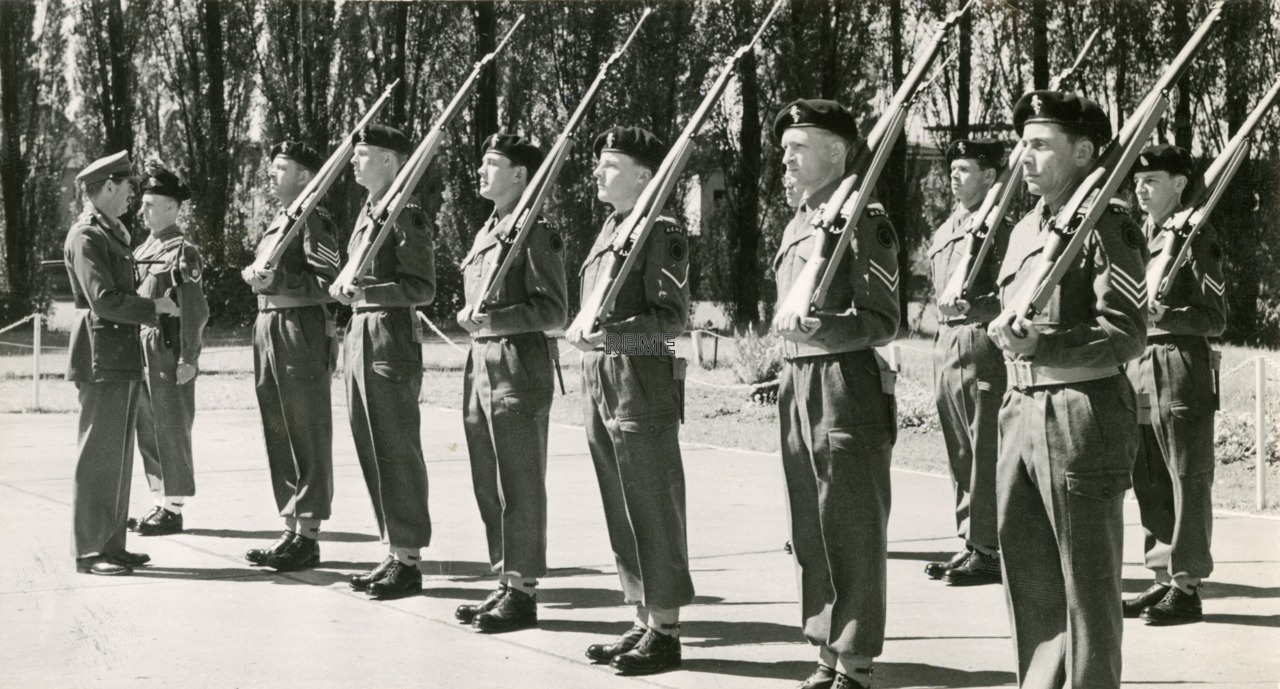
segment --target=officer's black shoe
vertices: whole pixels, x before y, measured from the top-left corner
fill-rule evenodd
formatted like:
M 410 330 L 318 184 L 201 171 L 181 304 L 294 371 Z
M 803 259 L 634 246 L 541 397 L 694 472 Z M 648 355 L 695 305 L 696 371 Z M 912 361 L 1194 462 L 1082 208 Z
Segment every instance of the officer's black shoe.
M 538 626 L 536 597 L 509 586 L 507 592 L 492 609 L 478 614 L 471 625 L 477 630 L 484 633 L 503 633 Z
M 349 585 L 353 589 L 359 591 L 366 591 L 370 585 L 384 577 L 387 571 L 395 560 L 395 556 L 389 555 L 374 568 L 366 573 L 353 575 L 350 579 Z
M 1000 560 L 998 555 L 988 555 L 976 550 L 971 552 L 969 556 L 960 566 L 947 570 L 943 577 L 943 581 L 950 586 L 974 586 L 992 584 L 999 584 L 1002 580 Z
M 149 555 L 141 553 L 132 553 L 125 550 L 120 550 L 103 554 L 103 557 L 115 564 L 127 567 L 137 567 L 145 565 L 150 562 L 151 559 Z
M 163 508 L 159 505 L 155 506 L 141 518 L 128 517 L 126 524 L 128 529 L 132 531 L 137 531 L 140 523 L 154 518 Z
M 282 534 L 276 541 L 266 548 L 257 548 L 248 550 L 245 554 L 245 560 L 256 566 L 265 566 L 271 557 L 282 553 L 288 545 L 295 539 L 297 535 L 294 531 L 286 530 Z
M 106 555 L 98 555 L 76 559 L 76 571 L 80 573 L 103 576 L 119 576 L 132 574 L 133 570 L 130 566 L 120 564 L 113 561 Z
M 366 591 L 370 597 L 380 600 L 391 600 L 420 594 L 422 590 L 422 575 L 416 565 L 408 565 L 393 559 L 384 576 L 370 584 Z
M 797 689 L 831 689 L 836 678 L 837 673 L 834 669 L 819 663 L 813 673 L 798 686 Z
M 835 680 L 832 685 L 832 689 L 871 689 L 871 680 L 872 670 L 869 668 L 862 670 L 855 670 L 853 676 L 837 672 Z
M 681 665 L 681 646 L 678 638 L 649 629 L 637 644 L 629 651 L 613 658 L 610 665 L 624 675 L 642 675 L 658 673 Z
M 1140 594 L 1135 597 L 1124 600 L 1122 604 L 1124 618 L 1138 618 L 1145 609 L 1160 602 L 1170 590 L 1170 585 L 1157 582 Z
M 279 572 L 290 572 L 308 569 L 319 564 L 320 560 L 320 548 L 317 540 L 299 534 L 280 552 L 269 557 L 266 562 L 267 566 Z
M 635 624 L 632 628 L 620 636 L 613 642 L 609 644 L 591 644 L 586 650 L 586 656 L 595 663 L 608 663 L 614 658 L 633 649 L 644 636 L 648 629 L 640 624 Z
M 927 563 L 924 570 L 927 576 L 933 579 L 942 579 L 946 572 L 954 568 L 961 566 L 970 556 L 972 551 L 965 550 L 957 553 L 949 560 L 945 562 L 931 562 Z
M 1188 595 L 1176 586 L 1170 588 L 1162 600 L 1142 611 L 1141 618 L 1145 620 L 1152 626 L 1167 626 L 1199 622 L 1202 618 L 1202 606 L 1198 588 Z
M 142 536 L 157 536 L 177 534 L 183 532 L 183 516 L 160 507 L 158 512 L 154 511 L 137 524 L 136 532 Z
M 500 584 L 494 591 L 490 592 L 486 598 L 478 604 L 467 604 L 459 605 L 455 611 L 455 619 L 464 624 L 471 624 L 479 614 L 493 609 L 506 592 L 507 588 L 506 584 Z

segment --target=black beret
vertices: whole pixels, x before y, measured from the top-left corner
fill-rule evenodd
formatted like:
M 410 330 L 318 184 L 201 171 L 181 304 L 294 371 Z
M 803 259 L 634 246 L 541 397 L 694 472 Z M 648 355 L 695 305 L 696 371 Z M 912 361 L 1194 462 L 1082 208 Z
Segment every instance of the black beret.
M 492 152 L 497 153 L 509 159 L 516 165 L 525 167 L 531 177 L 541 165 L 544 157 L 541 150 L 523 137 L 516 135 L 499 132 L 491 135 L 484 142 L 483 149 L 485 153 Z
M 181 181 L 177 175 L 170 171 L 157 161 L 149 161 L 146 165 L 146 173 L 141 182 L 141 194 L 148 194 L 166 196 L 181 202 L 189 199 L 191 194 L 188 186 Z
M 305 143 L 285 140 L 271 147 L 271 158 L 282 157 L 292 160 L 315 173 L 319 171 L 324 162 L 317 151 Z
M 1164 171 L 1172 175 L 1181 175 L 1189 178 L 1193 178 L 1192 161 L 1189 152 L 1179 146 L 1168 144 L 1160 144 L 1146 147 L 1140 154 L 1132 169 L 1131 174 L 1142 172 Z
M 816 127 L 832 132 L 852 142 L 856 142 L 859 138 L 856 118 L 842 105 L 834 101 L 819 99 L 798 99 L 782 109 L 775 118 L 773 128 L 774 136 L 780 140 L 785 130 L 792 127 Z
M 127 151 L 121 151 L 114 154 L 95 160 L 77 174 L 76 180 L 86 185 L 109 179 L 121 179 L 125 178 L 136 179 L 132 169 L 132 165 Z
M 1013 118 L 1016 131 L 1021 136 L 1025 125 L 1029 123 L 1057 123 L 1070 133 L 1088 136 L 1096 146 L 1101 147 L 1111 139 L 1111 126 L 1109 117 L 1099 105 L 1090 99 L 1070 93 L 1048 90 L 1040 90 L 1027 93 L 1018 100 L 1013 109 Z
M 622 153 L 633 158 L 643 165 L 656 172 L 668 152 L 663 142 L 650 132 L 638 127 L 627 127 L 615 126 L 598 135 L 594 141 L 593 150 L 597 159 L 602 152 L 609 151 Z
M 971 140 L 957 139 L 951 143 L 947 149 L 945 158 L 948 164 L 957 159 L 974 159 L 987 167 L 999 167 L 1004 154 L 1004 144 L 998 140 L 990 139 Z
M 412 155 L 412 146 L 407 136 L 399 130 L 382 124 L 370 124 L 356 133 L 355 143 L 384 148 L 405 156 Z

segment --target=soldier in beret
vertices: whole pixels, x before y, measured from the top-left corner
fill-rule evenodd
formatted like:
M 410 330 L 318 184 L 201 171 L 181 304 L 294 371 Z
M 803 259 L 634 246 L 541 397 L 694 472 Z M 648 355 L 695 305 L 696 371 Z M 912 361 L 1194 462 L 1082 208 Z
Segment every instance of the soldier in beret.
M 1048 306 L 1030 322 L 1007 310 L 1039 263 L 1056 215 L 1093 168 L 1101 148 L 1111 137 L 1110 119 L 1098 105 L 1084 97 L 1053 91 L 1032 91 L 1014 105 L 1014 125 L 1029 150 L 1023 164 L 1029 193 L 1042 198 L 1014 228 L 996 281 L 1004 310 L 989 326 L 988 333 L 1005 354 L 1009 385 L 999 417 L 1000 445 L 997 472 L 997 521 L 1020 686 L 1026 688 L 1119 689 L 1121 672 L 1121 580 L 1124 492 L 1129 486 L 1138 439 L 1134 393 L 1121 371 L 1125 362 L 1138 356 L 1144 347 L 1147 294 L 1145 282 L 1146 246 L 1126 207 L 1113 203 L 1090 233 L 1080 255 L 1066 273 Z
M 965 547 L 947 562 L 929 562 L 924 569 L 929 578 L 944 580 L 950 586 L 966 586 L 999 583 L 1001 579 L 996 518 L 995 473 L 998 445 L 998 414 L 1006 383 L 1003 355 L 988 338 L 985 327 L 1001 310 L 994 282 L 1012 224 L 1003 222 L 996 230 L 995 246 L 967 300 L 943 295 L 964 255 L 966 229 L 999 174 L 1005 149 L 999 141 L 955 140 L 945 152 L 955 204 L 954 212 L 935 233 L 929 250 L 934 291 L 938 296 L 939 324 L 933 347 L 936 402 L 946 446 L 954 491 L 957 535 L 964 540 Z
M 318 537 L 322 521 L 330 518 L 333 489 L 331 391 L 330 380 L 336 365 L 337 348 L 336 327 L 328 305 L 334 302 L 328 291 L 337 274 L 340 260 L 336 226 L 327 210 L 318 205 L 272 269 L 259 272 L 249 265 L 241 274 L 257 295 L 258 315 L 254 325 L 255 388 L 259 406 L 276 509 L 286 524 L 281 537 L 267 547 L 250 549 L 244 556 L 251 564 L 269 566 L 279 571 L 295 571 L 315 566 L 319 561 Z M 270 191 L 281 207 L 257 246 L 258 257 L 272 254 L 293 221 L 286 212 L 325 163 L 309 144 L 285 140 L 272 147 L 268 178 Z
M 64 260 L 79 317 L 71 333 L 68 379 L 77 386 L 81 408 L 73 504 L 73 548 L 78 572 L 97 575 L 126 575 L 150 560 L 149 555 L 126 552 L 127 516 L 134 447 L 134 435 L 144 363 L 138 326 L 157 324 L 160 315 L 177 316 L 180 308 L 167 296 L 152 299 L 137 296 L 129 232 L 119 219 L 129 208 L 135 182 L 127 152 L 123 151 L 94 161 L 75 177 L 84 201 L 84 209 L 71 228 L 64 243 Z
M 137 431 L 137 442 L 155 504 L 151 511 L 133 524 L 138 534 L 145 536 L 176 534 L 183 531 L 182 509 L 186 498 L 195 495 L 191 433 L 195 414 L 195 385 L 203 332 L 210 312 L 202 289 L 203 261 L 196 246 L 187 240 L 177 221 L 182 203 L 190 198 L 190 190 L 179 178 L 156 161 L 148 164 L 142 187 L 141 217 L 151 236 L 133 252 L 140 280 L 139 295 L 148 298 L 171 297 L 181 309 L 178 317 L 160 316 L 156 325 L 143 325 L 141 335 L 146 371 L 145 385 L 141 386 Z
M 544 332 L 564 327 L 568 308 L 562 237 L 539 216 L 491 303 L 484 303 L 486 277 L 496 271 L 516 237 L 515 217 L 511 213 L 544 159 L 541 150 L 522 137 L 498 132 L 486 139 L 478 176 L 481 196 L 495 203 L 493 213 L 477 234 L 471 250 L 462 262 L 466 302 L 456 321 L 471 334 L 471 346 L 464 374 L 463 416 L 475 495 L 484 522 L 492 569 L 499 577 L 497 589 L 478 605 L 461 605 L 456 612 L 457 619 L 489 634 L 537 625 L 536 580 L 546 574 L 547 497 L 545 483 L 549 414 L 553 396 L 553 361 L 558 353 Z
M 422 381 L 422 329 L 416 306 L 431 303 L 436 292 L 433 245 L 425 214 L 415 197 L 410 198 L 367 272 L 349 292 L 336 283 L 329 292 L 340 301 L 351 305 L 354 311 L 344 342 L 344 375 L 352 433 L 383 541 L 389 545 L 389 555 L 371 571 L 351 577 L 351 586 L 377 599 L 393 599 L 421 592 L 420 552 L 431 540 L 427 475 L 421 446 L 419 397 Z M 352 161 L 356 181 L 369 191 L 368 198 L 350 239 L 348 255 L 379 231 L 372 214 L 413 150 L 408 138 L 397 129 L 373 123 L 358 133 Z
M 783 305 L 812 254 L 818 231 L 812 225 L 841 180 L 859 135 L 854 116 L 843 106 L 830 100 L 800 99 L 783 108 L 774 119 L 774 133 L 782 146 L 782 164 L 801 201 L 785 230 L 773 264 L 779 304 L 772 326 L 783 338 L 785 364 L 780 376 L 779 407 L 783 467 L 788 497 L 792 550 L 797 566 L 803 635 L 818 650 L 819 664 L 800 686 L 806 689 L 870 687 L 873 659 L 883 651 L 886 603 L 887 524 L 891 493 L 889 468 L 896 435 L 896 411 L 891 373 L 872 348 L 891 342 L 899 326 L 899 273 L 895 232 L 881 204 L 872 203 L 856 225 L 853 248 L 844 255 L 822 313 L 791 312 Z
M 692 602 L 694 593 L 688 565 L 684 474 L 679 439 L 684 362 L 667 353 L 637 355 L 604 351 L 605 335 L 678 336 L 686 327 L 690 295 L 688 240 L 683 230 L 667 215 L 658 218 L 636 262 L 636 270 L 627 275 L 615 308 L 596 332 L 586 333 L 571 325 L 565 339 L 583 352 L 583 372 L 585 427 L 605 510 L 606 522 L 626 602 L 637 606 L 633 627 L 611 643 L 589 645 L 586 656 L 596 663 L 609 663 L 624 674 L 649 674 L 680 665 L 679 609 Z M 596 288 L 612 241 L 666 155 L 665 145 L 651 133 L 637 127 L 614 127 L 598 135 L 594 141 L 596 197 L 613 208 L 581 268 L 582 297 L 585 302 Z
M 1145 565 L 1155 573 L 1155 583 L 1143 593 L 1124 602 L 1124 617 L 1141 617 L 1151 624 L 1167 625 L 1199 621 L 1202 616 L 1199 585 L 1211 572 L 1212 486 L 1214 478 L 1214 417 L 1217 409 L 1216 352 L 1211 351 L 1208 338 L 1221 336 L 1226 324 L 1225 281 L 1222 269 L 1222 253 L 1214 227 L 1204 223 L 1195 236 L 1186 268 L 1178 273 L 1165 302 L 1156 301 L 1155 292 L 1163 275 L 1152 275 L 1147 282 L 1151 293 L 1147 326 L 1148 344 L 1141 357 L 1127 364 L 1127 373 L 1141 401 L 1146 401 L 1151 413 L 1140 421 L 1141 440 L 1133 473 L 1133 485 L 1145 534 Z M 1143 150 L 1133 171 L 1138 203 L 1147 214 L 1143 230 L 1154 264 L 1161 253 L 1171 260 L 1167 219 L 1182 208 L 1181 197 L 1193 176 L 1190 153 L 1174 145 L 1158 145 Z

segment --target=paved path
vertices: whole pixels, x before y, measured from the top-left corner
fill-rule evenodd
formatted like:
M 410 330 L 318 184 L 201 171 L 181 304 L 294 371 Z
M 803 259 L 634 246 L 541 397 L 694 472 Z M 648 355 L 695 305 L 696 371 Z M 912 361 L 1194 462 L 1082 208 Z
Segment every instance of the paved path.
M 490 587 L 480 520 L 473 500 L 459 413 L 424 408 L 423 439 L 429 465 L 435 543 L 425 556 L 426 593 L 416 598 L 378 604 L 348 590 L 345 579 L 384 556 L 344 418 L 335 420 L 336 514 L 322 536 L 323 568 L 280 576 L 249 567 L 240 557 L 245 549 L 275 538 L 280 525 L 273 511 L 257 414 L 250 412 L 201 412 L 196 427 L 199 493 L 186 510 L 187 533 L 174 537 L 130 540 L 130 549 L 151 553 L 155 564 L 133 577 L 109 579 L 75 575 L 69 542 L 75 415 L 0 415 L 0 687 L 430 687 L 434 688 L 555 687 L 783 688 L 808 674 L 815 656 L 798 634 L 793 567 L 781 548 L 786 538 L 781 469 L 775 456 L 686 445 L 690 545 L 698 600 L 685 611 L 683 670 L 647 678 L 626 679 L 584 661 L 584 646 L 624 631 L 631 611 L 622 605 L 594 476 L 581 429 L 553 426 L 548 476 L 551 574 L 540 588 L 542 628 L 498 636 L 480 636 L 452 621 L 458 603 L 481 599 Z M 923 577 L 922 564 L 955 548 L 948 508 L 950 486 L 945 478 L 896 471 L 890 535 L 888 642 L 877 668 L 876 687 L 1011 687 L 1013 661 L 1002 591 L 998 586 L 953 590 Z M 1216 573 L 1206 589 L 1206 624 L 1161 629 L 1126 623 L 1125 687 L 1274 687 L 1280 672 L 1280 520 L 1221 514 L 1215 525 Z M 1135 505 L 1127 507 L 1125 591 L 1146 588 Z M 132 514 L 145 512 L 149 501 L 139 462 L 135 464 Z

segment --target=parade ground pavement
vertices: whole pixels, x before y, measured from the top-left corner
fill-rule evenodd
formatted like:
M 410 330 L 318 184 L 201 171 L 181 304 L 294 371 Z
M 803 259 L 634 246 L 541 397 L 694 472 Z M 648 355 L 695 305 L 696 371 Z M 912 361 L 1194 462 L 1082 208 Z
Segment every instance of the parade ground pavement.
M 424 407 L 422 437 L 429 472 L 433 543 L 423 554 L 424 594 L 380 603 L 348 588 L 349 575 L 369 568 L 385 556 L 342 408 L 335 410 L 335 495 L 333 515 L 321 535 L 322 564 L 314 570 L 282 575 L 251 566 L 242 559 L 245 549 L 263 546 L 279 534 L 258 417 L 253 411 L 201 412 L 196 421 L 197 495 L 188 502 L 182 536 L 129 539 L 129 550 L 151 554 L 153 563 L 130 577 L 105 578 L 76 574 L 69 538 L 77 420 L 74 414 L 0 415 L 0 687 L 286 687 L 577 688 L 638 687 L 791 688 L 810 672 L 817 656 L 800 635 L 793 562 L 783 549 L 788 521 L 777 455 L 707 447 L 685 436 L 689 547 L 697 600 L 683 611 L 683 667 L 644 678 L 624 678 L 583 658 L 586 645 L 610 639 L 628 628 L 633 609 L 623 605 L 592 465 L 581 428 L 552 426 L 548 469 L 550 574 L 539 585 L 540 628 L 493 636 L 480 635 L 453 620 L 457 604 L 481 600 L 494 585 L 472 486 L 459 411 Z M 887 642 L 876 667 L 875 687 L 1001 687 L 1015 684 L 1013 652 L 1002 587 L 950 588 L 922 575 L 924 562 L 949 556 L 956 547 L 947 478 L 895 470 L 889 536 Z M 1205 622 L 1160 629 L 1126 620 L 1123 675 L 1126 687 L 1275 688 L 1280 670 L 1280 520 L 1220 513 L 1214 524 L 1215 572 L 1204 588 Z M 1150 584 L 1141 561 L 1142 533 L 1135 503 L 1126 502 L 1124 591 L 1132 595 Z M 135 463 L 130 515 L 141 516 L 151 503 L 139 459 Z

